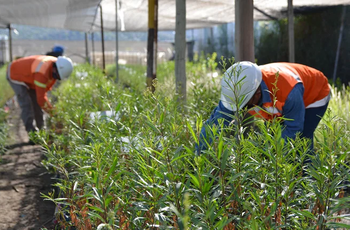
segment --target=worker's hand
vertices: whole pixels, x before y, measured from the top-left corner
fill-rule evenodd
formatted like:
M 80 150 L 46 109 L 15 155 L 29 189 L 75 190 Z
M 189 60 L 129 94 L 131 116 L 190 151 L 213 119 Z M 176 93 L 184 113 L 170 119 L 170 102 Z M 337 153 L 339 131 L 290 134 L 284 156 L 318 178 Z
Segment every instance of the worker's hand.
M 51 117 L 55 117 L 56 115 L 56 109 L 54 108 L 53 107 L 50 111 L 50 115 Z
M 46 107 L 42 108 L 50 117 L 53 117 L 54 116 L 54 112 L 52 108 L 48 109 L 50 108 L 44 108 Z
M 51 108 L 51 109 L 47 111 L 51 118 L 52 117 L 56 117 L 57 116 L 57 112 L 56 108 Z
M 55 123 L 54 132 L 57 134 L 62 134 L 64 126 L 62 122 L 60 121 L 59 121 Z

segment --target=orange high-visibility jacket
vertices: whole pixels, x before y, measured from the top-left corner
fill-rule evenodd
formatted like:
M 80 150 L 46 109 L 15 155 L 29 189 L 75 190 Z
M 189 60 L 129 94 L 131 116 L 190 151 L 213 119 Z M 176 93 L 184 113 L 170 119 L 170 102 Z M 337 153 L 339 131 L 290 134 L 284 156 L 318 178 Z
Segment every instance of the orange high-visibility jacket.
M 304 87 L 304 93 L 303 97 L 305 108 L 325 105 L 328 101 L 325 100 L 330 93 L 330 88 L 328 84 L 328 80 L 323 73 L 313 68 L 301 64 L 289 63 L 273 63 L 259 66 L 262 72 L 262 78 L 269 90 L 272 103 L 267 103 L 263 104 L 263 110 L 256 107 L 249 112 L 253 115 L 259 115 L 268 120 L 283 115 L 283 106 L 289 94 L 295 85 L 301 82 Z
M 57 80 L 53 78 L 52 73 L 53 64 L 57 59 L 56 57 L 40 55 L 35 55 L 18 59 L 12 62 L 9 67 L 9 75 L 10 79 L 13 83 L 22 84 L 24 83 L 28 88 L 35 89 L 36 93 L 37 101 L 40 107 L 44 109 L 45 111 L 49 111 L 52 107 L 47 97 L 47 92 L 52 89 L 52 87 Z

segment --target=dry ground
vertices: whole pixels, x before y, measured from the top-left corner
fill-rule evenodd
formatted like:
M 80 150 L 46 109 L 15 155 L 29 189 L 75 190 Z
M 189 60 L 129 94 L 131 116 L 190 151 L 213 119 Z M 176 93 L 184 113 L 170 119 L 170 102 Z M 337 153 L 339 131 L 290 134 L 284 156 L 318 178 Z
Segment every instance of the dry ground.
M 0 161 L 0 230 L 17 230 L 38 229 L 45 228 L 52 229 L 52 221 L 54 214 L 55 207 L 53 203 L 48 201 L 44 201 L 41 197 L 40 193 L 47 193 L 52 190 L 51 185 L 52 181 L 50 176 L 40 163 L 43 158 L 43 152 L 40 145 L 28 145 L 28 136 L 20 119 L 19 114 L 19 107 L 10 109 L 9 119 L 10 131 L 9 150 L 2 156 L 2 161 Z

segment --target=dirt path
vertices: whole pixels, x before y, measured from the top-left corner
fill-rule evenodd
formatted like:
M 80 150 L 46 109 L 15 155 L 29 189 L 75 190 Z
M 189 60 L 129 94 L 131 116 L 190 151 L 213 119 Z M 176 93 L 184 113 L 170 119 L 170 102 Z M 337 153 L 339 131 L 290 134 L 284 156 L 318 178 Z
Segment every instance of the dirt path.
M 9 150 L 2 156 L 2 161 L 0 161 L 0 230 L 45 229 L 52 229 L 52 220 L 55 207 L 53 202 L 45 201 L 41 198 L 40 193 L 47 193 L 52 190 L 51 185 L 51 177 L 40 163 L 43 157 L 43 151 L 39 145 L 27 145 L 28 137 L 22 122 L 19 117 L 19 108 L 12 108 L 9 115 L 10 133 L 10 137 L 8 145 Z

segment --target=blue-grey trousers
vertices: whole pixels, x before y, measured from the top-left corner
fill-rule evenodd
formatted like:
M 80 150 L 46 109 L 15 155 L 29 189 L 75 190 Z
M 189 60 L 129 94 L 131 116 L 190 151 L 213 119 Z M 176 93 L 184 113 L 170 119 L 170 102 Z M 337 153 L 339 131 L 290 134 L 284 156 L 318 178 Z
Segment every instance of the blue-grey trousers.
M 314 108 L 309 108 L 305 110 L 304 130 L 301 136 L 301 137 L 305 137 L 310 139 L 311 141 L 310 149 L 312 152 L 314 148 L 314 144 L 313 142 L 315 129 L 316 129 L 319 123 L 326 111 L 328 106 L 328 102 L 326 105 L 320 107 Z
M 30 89 L 23 85 L 14 83 L 10 80 L 8 76 L 7 75 L 7 79 L 15 93 L 16 94 L 18 103 L 21 109 L 21 118 L 24 124 L 25 128 L 28 133 L 32 131 L 37 131 L 37 130 L 42 128 L 44 124 L 43 113 L 43 112 L 41 108 L 37 102 L 36 93 L 35 89 Z M 35 123 L 34 125 L 34 121 L 35 119 Z

